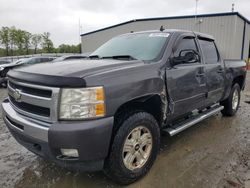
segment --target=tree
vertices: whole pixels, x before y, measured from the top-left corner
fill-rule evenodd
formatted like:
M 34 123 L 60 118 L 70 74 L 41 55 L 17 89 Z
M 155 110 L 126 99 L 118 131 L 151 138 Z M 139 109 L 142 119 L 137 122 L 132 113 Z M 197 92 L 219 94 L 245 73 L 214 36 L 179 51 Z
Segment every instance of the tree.
M 29 49 L 30 47 L 32 34 L 26 31 L 23 31 L 23 35 L 24 45 L 26 52 L 27 56 L 29 53 Z
M 42 34 L 35 34 L 33 35 L 29 32 L 24 30 L 18 29 L 13 26 L 11 27 L 4 27 L 0 28 L 0 56 L 3 56 L 8 55 L 6 56 L 13 55 L 11 56 L 18 55 L 29 54 L 30 52 L 37 53 L 50 53 L 54 52 L 65 53 L 81 53 L 81 44 L 75 45 L 61 44 L 58 48 L 54 48 L 53 43 L 49 36 L 51 36 L 49 32 L 45 32 Z M 38 49 L 41 45 L 42 49 Z M 32 50 L 31 48 L 32 45 Z
M 54 49 L 52 40 L 50 38 L 50 33 L 48 32 L 44 32 L 42 35 L 42 40 L 43 38 L 42 44 L 43 50 L 48 53 L 49 53 L 53 52 L 53 48 Z
M 16 29 L 13 25 L 9 30 L 10 45 L 11 54 L 13 57 L 14 53 L 15 46 L 16 36 Z
M 72 45 L 63 44 L 59 45 L 59 46 L 57 50 L 59 53 L 80 53 L 81 51 L 81 46 L 80 44 L 76 45 Z
M 9 54 L 10 43 L 9 30 L 11 30 L 7 27 L 2 27 L 2 29 L 0 31 L 0 41 L 3 46 L 4 46 L 6 53 L 7 57 Z
M 76 53 L 81 53 L 81 43 L 79 43 L 76 47 L 75 51 L 76 50 L 75 54 Z
M 37 49 L 40 44 L 42 40 L 42 36 L 39 34 L 34 34 L 32 37 L 31 42 L 34 48 L 34 53 L 36 54 L 37 53 Z
M 72 50 L 70 45 L 65 44 L 61 44 L 60 46 L 59 44 L 58 51 L 60 53 L 72 53 Z
M 25 31 L 18 29 L 17 31 L 16 29 L 15 41 L 15 45 L 17 46 L 19 53 L 19 55 L 23 54 L 23 47 L 25 46 L 24 43 L 24 39 Z

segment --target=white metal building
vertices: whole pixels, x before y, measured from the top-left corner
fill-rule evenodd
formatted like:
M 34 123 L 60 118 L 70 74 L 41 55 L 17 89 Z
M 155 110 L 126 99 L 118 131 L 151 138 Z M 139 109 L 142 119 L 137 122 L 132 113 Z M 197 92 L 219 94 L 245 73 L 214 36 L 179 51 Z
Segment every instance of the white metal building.
M 170 17 L 149 18 L 133 20 L 108 27 L 94 31 L 82 34 L 81 36 L 82 46 L 82 52 L 91 52 L 93 51 L 108 40 L 115 36 L 133 31 L 156 30 L 163 26 L 167 29 L 182 29 L 196 31 L 213 35 L 216 39 L 217 43 L 224 58 L 229 59 L 243 59 L 245 60 L 249 58 L 250 40 L 250 21 L 237 12 L 229 12 L 227 13 L 207 14 L 197 15 Z

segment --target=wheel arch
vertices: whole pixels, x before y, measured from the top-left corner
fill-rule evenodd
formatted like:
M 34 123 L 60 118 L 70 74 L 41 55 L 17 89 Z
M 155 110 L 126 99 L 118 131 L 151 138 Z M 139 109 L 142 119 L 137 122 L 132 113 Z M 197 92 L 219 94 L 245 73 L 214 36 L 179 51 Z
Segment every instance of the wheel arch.
M 131 100 L 126 102 L 119 106 L 115 113 L 114 117 L 115 121 L 115 124 L 120 124 L 117 122 L 120 122 L 122 118 L 120 117 L 122 116 L 126 116 L 125 118 L 130 116 L 132 112 L 132 114 L 140 111 L 144 111 L 152 115 L 157 121 L 159 126 L 160 126 L 163 120 L 164 114 L 164 110 L 165 103 L 164 103 L 161 95 L 159 94 L 151 94 L 143 96 Z
M 233 79 L 232 86 L 232 88 L 234 84 L 238 83 L 241 89 L 245 88 L 244 87 L 244 81 L 245 79 L 243 75 L 239 75 L 241 76 L 238 76 Z

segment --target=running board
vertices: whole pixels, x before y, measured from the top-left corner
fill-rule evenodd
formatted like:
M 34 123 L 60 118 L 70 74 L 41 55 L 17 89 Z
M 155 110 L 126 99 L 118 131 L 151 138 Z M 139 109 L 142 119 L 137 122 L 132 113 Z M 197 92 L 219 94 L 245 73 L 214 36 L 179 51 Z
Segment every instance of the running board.
M 217 113 L 224 109 L 224 107 L 219 105 L 215 105 L 217 106 L 212 107 L 209 109 L 194 116 L 188 119 L 183 122 L 177 124 L 166 128 L 162 130 L 167 133 L 171 136 L 173 136 L 181 132 L 199 122 L 200 122 Z

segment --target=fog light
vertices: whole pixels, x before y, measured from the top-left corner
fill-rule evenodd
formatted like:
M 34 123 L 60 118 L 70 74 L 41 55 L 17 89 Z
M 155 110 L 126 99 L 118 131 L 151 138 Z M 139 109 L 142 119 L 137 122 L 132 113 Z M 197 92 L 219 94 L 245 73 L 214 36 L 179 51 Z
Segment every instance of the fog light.
M 76 149 L 61 149 L 61 152 L 63 156 L 72 157 L 79 157 L 78 150 Z

